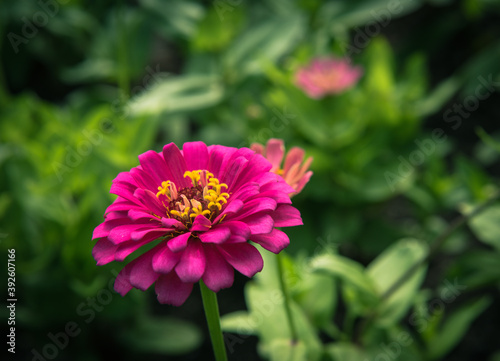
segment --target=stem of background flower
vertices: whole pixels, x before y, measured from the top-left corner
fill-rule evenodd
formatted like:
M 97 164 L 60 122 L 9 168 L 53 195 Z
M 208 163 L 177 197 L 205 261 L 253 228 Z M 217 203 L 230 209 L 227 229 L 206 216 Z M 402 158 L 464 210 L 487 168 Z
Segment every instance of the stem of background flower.
M 284 297 L 285 309 L 288 323 L 291 335 L 292 342 L 295 343 L 298 339 L 298 337 L 293 318 L 290 305 L 290 299 L 289 295 L 288 290 L 285 283 L 282 257 L 282 253 L 276 254 L 277 262 L 277 266 L 278 276 L 282 292 Z
M 488 208 L 500 199 L 500 192 L 494 194 L 490 199 L 475 208 L 472 212 L 458 217 L 449 224 L 445 231 L 432 241 L 430 243 L 431 247 L 427 255 L 418 261 L 394 282 L 381 296 L 381 300 L 386 300 L 396 292 L 400 287 L 404 285 L 409 278 L 424 265 L 431 260 L 434 255 L 439 251 L 451 234 L 467 222 Z M 366 317 L 365 317 L 361 323 L 355 336 L 355 342 L 361 346 L 361 339 L 364 332 L 377 316 L 377 312 L 373 312 Z
M 220 323 L 220 319 L 216 293 L 212 291 L 206 286 L 202 280 L 200 280 L 200 286 L 204 309 L 214 353 L 216 361 L 227 361 L 227 357 Z

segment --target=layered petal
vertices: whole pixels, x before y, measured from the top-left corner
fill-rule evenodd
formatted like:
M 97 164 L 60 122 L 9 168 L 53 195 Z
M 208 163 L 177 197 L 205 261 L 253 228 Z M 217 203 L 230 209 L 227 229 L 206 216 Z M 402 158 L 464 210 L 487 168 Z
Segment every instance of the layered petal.
M 283 232 L 277 229 L 273 229 L 270 233 L 264 234 L 252 235 L 251 240 L 256 243 L 261 245 L 264 248 L 276 254 L 280 252 L 289 245 L 289 239 L 287 235 Z
M 190 142 L 183 145 L 183 153 L 186 164 L 188 170 L 193 170 L 206 169 L 208 164 L 209 159 L 209 155 L 207 146 L 202 142 Z
M 175 252 L 171 251 L 169 247 L 166 245 L 159 250 L 159 251 L 154 254 L 152 261 L 152 266 L 154 271 L 159 273 L 166 274 L 172 271 L 179 261 L 181 257 L 181 252 Z
M 217 249 L 227 262 L 244 275 L 248 277 L 253 277 L 256 273 L 261 271 L 263 267 L 263 260 L 258 250 L 253 246 L 247 243 L 243 243 L 241 244 L 230 244 L 217 246 Z
M 196 240 L 192 240 L 188 245 L 182 254 L 180 259 L 175 269 L 176 273 L 183 282 L 191 282 L 191 283 L 199 281 L 205 271 L 206 259 L 205 255 L 204 248 L 200 241 Z
M 271 171 L 275 171 L 280 168 L 283 158 L 285 150 L 283 140 L 279 139 L 271 139 L 267 142 L 266 149 L 266 157 L 268 161 L 273 165 Z
M 102 238 L 98 240 L 92 251 L 92 255 L 97 262 L 97 265 L 104 265 L 115 260 L 115 253 L 118 247 L 118 246 L 109 241 L 107 238 Z
M 300 213 L 297 209 L 292 206 L 288 205 L 280 205 L 273 214 L 272 216 L 274 220 L 274 227 L 285 227 L 302 225 L 303 223 L 301 218 Z
M 234 278 L 234 273 L 233 268 L 224 258 L 219 252 L 215 246 L 207 245 L 204 247 L 206 259 L 206 267 L 202 278 L 207 287 L 217 293 L 220 289 L 229 287 L 233 284 Z
M 186 300 L 189 296 L 191 292 L 193 287 L 193 283 L 186 283 L 180 280 L 180 279 L 175 272 L 171 272 L 164 275 L 160 275 L 157 281 L 155 286 L 155 290 L 157 295 L 158 301 L 163 304 L 169 304 L 175 306 L 181 306 Z

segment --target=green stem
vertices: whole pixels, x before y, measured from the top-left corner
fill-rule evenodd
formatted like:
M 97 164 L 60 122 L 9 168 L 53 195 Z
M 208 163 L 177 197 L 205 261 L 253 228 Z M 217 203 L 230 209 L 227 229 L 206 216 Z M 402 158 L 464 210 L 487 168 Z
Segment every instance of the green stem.
M 283 264 L 281 252 L 275 256 L 277 257 L 278 275 L 281 288 L 284 298 L 285 308 L 288 324 L 290 330 L 292 342 L 295 343 L 298 339 L 298 337 L 291 310 L 290 303 L 290 299 L 287 288 L 285 282 L 283 273 Z
M 400 287 L 404 285 L 409 278 L 424 265 L 433 258 L 433 257 L 442 247 L 446 241 L 456 230 L 489 207 L 500 199 L 500 193 L 495 193 L 489 200 L 479 206 L 469 213 L 458 217 L 451 222 L 445 231 L 432 241 L 430 242 L 431 246 L 429 252 L 425 257 L 418 261 L 396 280 L 381 296 L 381 300 L 386 300 L 396 292 Z M 363 334 L 365 329 L 369 327 L 373 321 L 377 316 L 377 312 L 375 311 L 366 317 L 360 325 L 356 337 L 356 343 L 358 343 Z
M 219 312 L 216 293 L 212 291 L 206 286 L 202 280 L 200 280 L 200 286 L 203 303 L 211 340 L 216 361 L 227 361 L 227 357 L 220 322 Z
M 431 259 L 439 251 L 446 241 L 456 230 L 489 207 L 499 199 L 500 193 L 495 195 L 484 203 L 476 208 L 470 213 L 460 216 L 451 222 L 447 229 L 434 240 L 432 241 L 430 250 L 426 257 L 417 262 L 411 267 L 392 284 L 390 288 L 386 290 L 384 294 L 381 295 L 382 300 L 387 300 L 396 291 L 402 286 L 403 286 L 410 277 Z

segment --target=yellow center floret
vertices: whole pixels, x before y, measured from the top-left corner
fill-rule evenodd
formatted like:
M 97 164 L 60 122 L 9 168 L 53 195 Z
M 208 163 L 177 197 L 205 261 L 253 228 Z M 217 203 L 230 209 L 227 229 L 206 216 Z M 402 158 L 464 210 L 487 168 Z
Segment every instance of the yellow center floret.
M 166 209 L 166 215 L 170 218 L 174 218 L 187 223 L 191 223 L 196 216 L 202 215 L 211 220 L 215 218 L 219 213 L 230 195 L 222 190 L 229 188 L 225 183 L 221 183 L 213 174 L 205 170 L 185 171 L 184 176 L 191 179 L 192 186 L 178 190 L 174 182 L 168 180 L 162 182 L 158 189 L 156 196 L 162 203 Z

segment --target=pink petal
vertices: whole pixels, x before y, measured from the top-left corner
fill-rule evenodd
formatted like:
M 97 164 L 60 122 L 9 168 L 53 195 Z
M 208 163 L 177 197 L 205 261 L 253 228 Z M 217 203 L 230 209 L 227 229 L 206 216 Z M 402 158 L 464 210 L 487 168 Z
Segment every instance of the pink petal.
M 248 240 L 248 238 L 251 234 L 250 229 L 246 223 L 238 221 L 227 221 L 223 223 L 224 227 L 225 227 L 229 228 L 232 236 L 240 237 L 246 240 Z
M 161 222 L 162 225 L 166 228 L 170 229 L 185 230 L 186 228 L 184 224 L 177 220 L 172 218 L 162 217 Z
M 247 158 L 242 157 L 238 157 L 221 172 L 220 181 L 228 185 L 227 192 L 231 192 L 236 189 L 235 184 L 237 183 L 238 179 L 244 172 L 247 166 L 248 162 Z
M 279 192 L 275 191 L 263 191 L 259 196 L 273 199 L 276 203 L 281 204 L 291 204 L 292 202 L 289 195 L 280 191 Z
M 280 205 L 272 215 L 274 222 L 274 227 L 284 227 L 302 225 L 303 223 L 301 218 L 300 213 L 297 209 L 289 205 Z M 261 232 L 264 233 L 266 232 Z
M 168 180 L 173 181 L 179 189 L 189 186 L 190 183 L 184 177 L 184 173 L 188 170 L 183 156 L 178 148 L 173 142 L 164 146 L 163 151 L 163 155 L 171 176 Z
M 147 189 L 155 193 L 157 192 L 157 189 L 161 182 L 159 183 L 154 179 L 146 172 L 142 169 L 138 167 L 135 167 L 130 170 L 131 175 L 138 185 L 139 186 L 145 189 Z M 163 165 L 164 163 L 162 159 Z
M 131 240 L 135 241 L 139 241 L 143 240 L 146 236 L 154 240 L 163 236 L 172 230 L 165 228 L 156 228 L 150 227 L 152 228 L 148 228 L 138 229 L 132 232 L 130 236 L 131 236 Z
M 152 219 L 157 221 L 159 219 L 152 215 L 150 211 L 146 211 L 142 209 L 130 209 L 127 214 L 130 219 L 134 221 L 137 221 L 143 219 Z
M 165 162 L 161 155 L 156 152 L 152 150 L 150 150 L 138 156 L 141 166 L 145 173 L 152 177 L 154 182 L 156 183 L 156 187 L 160 186 L 163 181 L 169 180 L 170 175 L 168 171 L 167 171 L 169 164 Z
M 191 240 L 188 244 L 186 248 L 183 252 L 179 262 L 175 268 L 176 273 L 183 282 L 187 282 L 191 283 L 199 281 L 205 271 L 206 259 L 204 252 L 203 247 L 200 241 L 196 240 Z
M 231 235 L 230 229 L 226 227 L 222 226 L 217 227 L 200 234 L 199 235 L 200 240 L 204 243 L 215 243 L 217 244 L 224 243 Z
M 114 283 L 114 287 L 115 291 L 119 293 L 120 295 L 124 296 L 133 288 L 131 284 L 130 283 L 130 276 L 126 267 L 122 269 L 122 270 L 117 276 Z
M 222 218 L 222 217 L 237 213 L 243 208 L 244 204 L 241 200 L 237 199 L 233 200 L 230 197 L 228 203 L 226 206 L 223 210 L 221 214 L 220 213 L 213 222 L 213 224 L 217 224 Z
M 302 192 L 301 191 L 308 182 L 310 179 L 313 173 L 312 171 L 309 171 L 300 179 L 296 187 L 296 193 Z
M 191 234 L 191 232 L 186 232 L 188 233 L 181 234 L 169 240 L 167 244 L 171 251 L 176 252 L 182 251 L 183 250 L 187 247 L 189 238 L 190 238 Z
M 156 247 L 139 257 L 125 267 L 130 267 L 130 284 L 134 287 L 144 291 L 146 290 L 155 282 L 159 275 L 153 270 L 152 263 L 152 259 L 157 250 Z
M 111 242 L 106 238 L 101 238 L 94 246 L 92 250 L 92 255 L 97 262 L 98 266 L 106 264 L 115 260 L 115 252 L 118 247 Z
M 152 269 L 152 257 L 157 250 L 157 246 L 149 251 L 135 259 L 123 268 L 118 275 L 115 281 L 115 290 L 123 296 L 133 287 L 143 290 L 143 291 L 150 287 L 156 280 L 158 278 L 158 274 Z
M 295 190 L 284 182 L 267 182 L 269 183 L 263 184 L 260 188 L 261 193 L 268 192 L 274 192 L 278 194 L 285 194 L 285 195 Z
M 285 182 L 282 177 L 274 173 L 268 172 L 262 175 L 256 179 L 255 180 L 261 187 L 261 188 L 265 185 L 271 183 L 274 185 L 274 190 L 279 191 L 286 193 L 290 193 L 290 192 L 295 190 Z
M 159 237 L 155 234 L 151 234 L 138 241 L 130 241 L 124 242 L 119 244 L 115 254 L 115 260 L 120 262 L 124 260 L 128 256 L 141 247 L 154 240 Z
M 272 233 L 265 234 L 253 235 L 251 238 L 252 241 L 259 244 L 264 248 L 276 254 L 288 246 L 290 242 L 288 236 L 283 232 L 277 229 L 273 229 Z
M 275 224 L 273 219 L 270 215 L 264 214 L 258 215 L 252 215 L 246 218 L 241 220 L 242 222 L 246 223 L 250 230 L 252 234 L 262 234 L 271 232 Z
M 245 276 L 251 277 L 262 270 L 263 266 L 263 260 L 258 250 L 253 246 L 247 243 L 240 243 L 238 244 L 226 244 L 217 246 L 220 253 L 228 263 Z
M 256 176 L 264 173 L 269 171 L 272 166 L 269 161 L 262 156 L 257 154 L 252 154 L 244 168 L 244 171 L 236 177 L 230 187 L 228 182 L 229 189 L 233 191 L 239 188 L 252 181 Z
M 130 225 L 131 221 L 126 217 L 117 218 L 113 218 L 114 213 L 107 216 L 105 221 L 99 225 L 94 229 L 92 239 L 107 237 L 112 230 L 117 227 L 126 225 Z
M 181 257 L 181 252 L 172 252 L 166 244 L 164 247 L 157 251 L 153 257 L 152 262 L 153 270 L 159 273 L 166 274 L 172 271 L 179 261 Z
M 110 193 L 115 194 L 122 197 L 133 201 L 133 193 L 137 188 L 137 184 L 129 173 L 130 172 L 120 172 L 117 176 L 113 181 L 111 186 Z
M 236 148 L 231 148 L 218 145 L 213 145 L 208 148 L 210 157 L 209 158 L 208 166 L 208 170 L 213 173 L 215 177 L 221 179 L 220 175 L 221 171 L 225 166 L 229 158 L 236 152 Z
M 134 192 L 134 197 L 140 200 L 148 210 L 152 211 L 156 215 L 162 216 L 166 214 L 166 209 L 160 202 L 154 193 L 148 190 L 143 189 L 139 188 Z
M 144 229 L 145 224 L 135 224 L 130 222 L 129 220 L 129 224 L 120 225 L 115 227 L 111 229 L 108 235 L 108 238 L 112 243 L 117 244 L 127 241 L 131 241 L 131 233 L 139 229 Z
M 217 293 L 220 289 L 229 287 L 233 284 L 234 278 L 234 273 L 233 268 L 228 264 L 224 258 L 218 251 L 215 246 L 207 245 L 204 247 L 206 259 L 206 268 L 203 276 L 203 280 L 207 287 Z
M 181 281 L 175 272 L 171 272 L 165 275 L 160 275 L 157 281 L 156 280 L 155 290 L 157 294 L 158 301 L 163 304 L 169 304 L 175 306 L 181 306 L 186 300 L 189 296 L 192 290 L 193 283 L 185 283 Z
M 211 228 L 212 222 L 202 215 L 197 215 L 199 216 L 196 216 L 193 222 L 193 224 L 190 230 L 193 231 L 207 231 Z
M 305 153 L 303 149 L 296 147 L 292 147 L 289 151 L 286 157 L 284 165 L 284 173 L 286 174 L 294 164 L 301 164 L 304 158 Z
M 253 143 L 250 145 L 250 149 L 254 151 L 258 154 L 263 155 L 265 155 L 265 149 L 263 145 L 258 143 Z
M 111 212 L 120 211 L 128 211 L 131 209 L 140 209 L 144 208 L 136 198 L 132 195 L 133 201 L 120 197 L 119 197 L 106 209 L 105 213 L 107 214 Z
M 231 184 L 236 181 L 239 176 L 242 170 L 246 168 L 246 164 L 248 163 L 248 159 L 256 155 L 253 151 L 247 148 L 235 149 L 234 153 L 228 153 L 224 159 L 221 166 L 219 173 L 219 180 L 229 186 L 228 190 L 232 192 L 235 189 L 232 189 Z
M 209 158 L 207 146 L 202 142 L 188 142 L 183 145 L 183 153 L 186 164 L 188 170 L 202 170 L 207 168 Z
M 272 165 L 271 171 L 274 171 L 280 168 L 283 158 L 285 150 L 284 144 L 283 140 L 279 139 L 275 139 L 273 138 L 268 141 L 266 145 L 266 154 L 265 156 Z
M 260 212 L 265 212 L 272 211 L 276 209 L 277 205 L 276 201 L 270 198 L 263 198 L 259 197 L 246 202 L 243 208 L 237 213 L 233 216 L 228 216 L 227 219 L 240 220 L 245 218 L 253 214 Z
M 235 192 L 231 195 L 230 199 L 233 200 L 240 199 L 238 200 L 244 201 L 249 198 L 260 194 L 260 188 L 259 184 L 255 183 L 250 183 L 241 187 Z
M 95 239 L 105 237 L 109 234 L 109 230 L 106 229 L 106 223 L 104 222 L 100 224 L 94 229 L 92 236 L 92 239 Z

